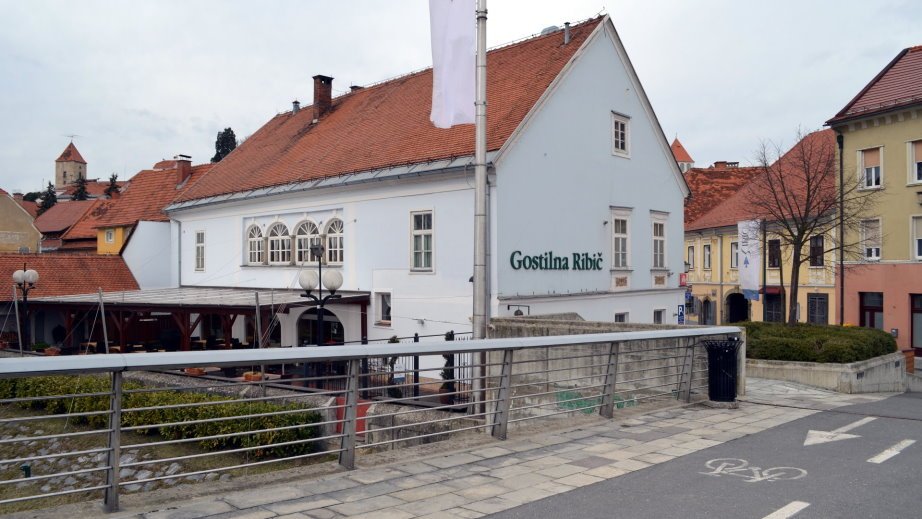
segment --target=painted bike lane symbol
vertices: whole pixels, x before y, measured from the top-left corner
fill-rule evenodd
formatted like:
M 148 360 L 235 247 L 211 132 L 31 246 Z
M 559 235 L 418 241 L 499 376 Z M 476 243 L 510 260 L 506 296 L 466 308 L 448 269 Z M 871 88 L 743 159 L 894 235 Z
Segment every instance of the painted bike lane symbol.
M 802 478 L 807 475 L 807 471 L 799 468 L 791 467 L 773 467 L 764 469 L 749 464 L 748 460 L 732 458 L 719 458 L 708 461 L 705 465 L 711 472 L 700 472 L 700 474 L 718 477 L 722 475 L 729 475 L 744 478 L 746 483 L 753 483 L 763 481 L 796 480 Z

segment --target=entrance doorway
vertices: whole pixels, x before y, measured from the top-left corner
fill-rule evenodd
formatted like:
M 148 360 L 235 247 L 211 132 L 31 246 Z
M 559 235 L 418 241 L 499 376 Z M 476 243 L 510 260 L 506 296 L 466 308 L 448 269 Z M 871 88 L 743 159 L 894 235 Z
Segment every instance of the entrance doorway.
M 710 299 L 706 298 L 701 301 L 700 322 L 699 324 L 706 325 L 710 325 L 715 324 L 713 319 L 715 319 L 713 302 Z
M 749 303 L 743 294 L 736 292 L 728 295 L 726 300 L 727 308 L 727 323 L 733 323 L 745 321 L 749 319 Z
M 317 308 L 312 308 L 302 313 L 298 320 L 297 341 L 297 345 L 302 346 L 309 346 L 318 344 L 316 339 L 317 329 L 317 318 L 319 314 Z M 323 309 L 323 337 L 319 344 L 321 345 L 342 344 L 344 341 L 344 328 L 338 317 L 333 313 L 327 309 Z

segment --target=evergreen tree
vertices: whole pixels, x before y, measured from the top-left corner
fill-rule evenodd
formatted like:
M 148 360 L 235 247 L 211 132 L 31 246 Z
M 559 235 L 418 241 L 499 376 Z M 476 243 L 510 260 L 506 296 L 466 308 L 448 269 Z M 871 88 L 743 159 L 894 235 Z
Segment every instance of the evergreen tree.
M 26 193 L 23 197 L 23 200 L 26 201 L 34 202 L 40 199 L 43 193 L 44 192 L 38 191 L 36 192 L 30 192 Z
M 79 176 L 75 183 L 76 188 L 71 198 L 76 201 L 84 201 L 88 199 L 87 184 L 85 177 Z
M 38 213 L 41 214 L 52 207 L 57 203 L 57 198 L 54 185 L 50 182 L 42 195 Z
M 219 162 L 232 151 L 236 148 L 237 144 L 235 135 L 232 129 L 229 127 L 217 133 L 217 138 L 215 144 L 216 154 L 211 160 L 212 164 Z
M 113 195 L 120 193 L 120 188 L 117 182 L 118 175 L 114 172 L 110 177 L 108 185 L 104 192 L 107 198 L 113 198 Z

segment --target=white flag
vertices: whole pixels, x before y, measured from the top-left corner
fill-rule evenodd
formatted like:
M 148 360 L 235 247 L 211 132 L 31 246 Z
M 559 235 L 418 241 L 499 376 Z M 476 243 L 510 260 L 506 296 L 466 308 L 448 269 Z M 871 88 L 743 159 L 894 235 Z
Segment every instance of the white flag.
M 475 39 L 476 31 L 475 0 L 430 0 L 431 43 L 433 59 L 433 82 L 431 120 L 437 128 L 449 128 L 457 124 L 473 124 L 475 119 Z
M 761 221 L 757 220 L 738 221 L 738 236 L 739 241 L 737 257 L 740 286 L 743 295 L 749 300 L 759 300 L 759 296 L 761 261 L 760 241 L 761 237 Z

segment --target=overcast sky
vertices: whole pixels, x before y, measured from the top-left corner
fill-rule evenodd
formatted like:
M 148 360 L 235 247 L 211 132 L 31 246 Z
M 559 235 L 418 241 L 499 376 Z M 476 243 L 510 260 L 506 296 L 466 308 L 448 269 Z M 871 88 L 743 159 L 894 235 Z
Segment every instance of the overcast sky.
M 350 84 L 364 85 L 431 66 L 427 4 L 426 0 L 252 1 L 225 0 L 89 1 L 0 0 L 0 187 L 11 190 L 37 191 L 54 176 L 54 161 L 76 133 L 75 143 L 88 163 L 89 177 L 104 179 L 114 172 L 122 179 L 178 153 L 191 154 L 195 163 L 207 162 L 213 154 L 216 132 L 231 126 L 240 139 L 252 133 L 278 112 L 289 110 L 294 98 L 310 105 L 313 74 L 334 76 L 334 95 L 347 91 Z M 722 160 L 751 161 L 761 139 L 790 144 L 796 128 L 819 129 L 904 47 L 922 44 L 922 1 L 877 1 L 605 0 L 488 0 L 488 45 L 492 47 L 539 32 L 544 27 L 583 20 L 602 12 L 610 13 L 669 140 L 678 135 L 699 166 Z

